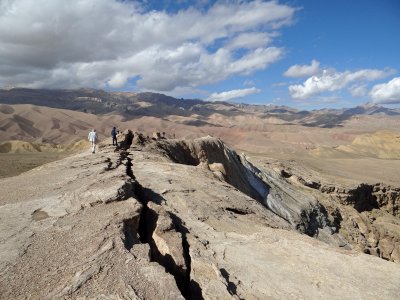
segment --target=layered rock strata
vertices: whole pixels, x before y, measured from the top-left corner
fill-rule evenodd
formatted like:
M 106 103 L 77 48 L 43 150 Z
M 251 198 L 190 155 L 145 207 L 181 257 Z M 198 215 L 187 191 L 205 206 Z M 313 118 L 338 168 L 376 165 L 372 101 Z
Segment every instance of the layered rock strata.
M 323 180 L 317 180 L 313 177 L 305 175 L 296 168 L 292 169 L 281 169 L 282 176 L 292 183 L 305 186 L 316 191 L 314 194 L 329 213 L 336 221 L 338 232 L 354 247 L 368 254 L 374 255 L 390 261 L 400 263 L 400 215 L 399 211 L 400 199 L 400 188 L 386 185 L 382 183 L 370 184 L 363 183 L 356 186 L 344 186 L 336 184 L 327 183 Z

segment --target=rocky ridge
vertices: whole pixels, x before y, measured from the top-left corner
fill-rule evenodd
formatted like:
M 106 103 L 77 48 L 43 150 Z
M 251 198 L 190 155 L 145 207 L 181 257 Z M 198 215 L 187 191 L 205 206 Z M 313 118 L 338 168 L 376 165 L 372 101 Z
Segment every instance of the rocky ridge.
M 209 170 L 221 181 L 226 182 L 235 187 L 243 193 L 256 200 L 287 222 L 302 233 L 306 233 L 311 236 L 315 236 L 318 229 L 328 229 L 331 222 L 316 198 L 295 188 L 289 183 L 283 180 L 281 176 L 272 170 L 261 170 L 256 167 L 247 160 L 245 154 L 239 155 L 230 149 L 219 139 L 208 137 L 192 140 L 158 141 L 155 145 L 151 145 L 151 149 L 156 149 L 166 157 L 170 158 L 174 162 L 189 165 L 197 166 L 202 165 Z
M 355 251 L 342 249 L 348 245 L 338 226 L 338 219 L 319 197 L 321 191 L 294 184 L 289 178 L 271 169 L 257 168 L 242 155 L 238 155 L 220 140 L 210 137 L 193 140 L 166 140 L 157 135 L 152 139 L 126 130 L 121 148 L 117 151 L 111 146 L 103 145 L 97 154 L 86 152 L 35 169 L 16 177 L 1 180 L 0 213 L 2 224 L 0 231 L 0 299 L 44 298 L 101 299 L 229 299 L 338 298 L 345 299 L 364 298 L 395 299 L 400 292 L 397 280 L 400 270 L 397 264 Z

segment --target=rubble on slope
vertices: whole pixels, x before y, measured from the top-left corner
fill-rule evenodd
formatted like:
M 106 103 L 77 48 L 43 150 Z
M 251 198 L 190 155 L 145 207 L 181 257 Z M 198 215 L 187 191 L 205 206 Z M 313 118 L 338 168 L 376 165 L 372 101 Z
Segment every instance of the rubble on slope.
M 281 169 L 281 173 L 288 181 L 297 186 L 304 186 L 314 191 L 318 196 L 319 200 L 330 213 L 336 217 L 337 225 L 340 234 L 354 247 L 366 253 L 380 257 L 384 259 L 400 263 L 400 188 L 386 185 L 382 183 L 370 184 L 361 183 L 357 186 L 343 186 L 325 182 L 319 178 L 318 180 L 305 174 L 297 168 Z

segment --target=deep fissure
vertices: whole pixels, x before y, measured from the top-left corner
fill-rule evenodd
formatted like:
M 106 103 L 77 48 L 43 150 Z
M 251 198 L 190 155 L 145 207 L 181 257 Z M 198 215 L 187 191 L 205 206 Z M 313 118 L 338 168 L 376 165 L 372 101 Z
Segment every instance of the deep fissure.
M 141 243 L 148 243 L 150 247 L 151 260 L 158 263 L 165 268 L 166 272 L 174 276 L 178 288 L 185 299 L 202 299 L 201 290 L 200 286 L 190 277 L 191 267 L 191 261 L 189 251 L 189 244 L 186 237 L 187 229 L 182 224 L 179 218 L 170 214 L 176 229 L 182 236 L 183 255 L 185 260 L 186 270 L 182 270 L 175 262 L 170 254 L 162 255 L 156 245 L 152 238 L 153 233 L 156 227 L 157 218 L 153 215 L 153 212 L 149 209 L 148 204 L 150 202 L 160 203 L 160 196 L 136 182 L 135 192 L 138 199 L 143 205 L 139 223 L 139 235 Z M 155 198 L 148 195 L 157 196 Z
M 190 275 L 191 273 L 191 264 L 190 247 L 189 243 L 187 239 L 187 235 L 189 231 L 185 226 L 182 221 L 176 214 L 170 213 L 171 219 L 172 219 L 176 229 L 181 233 L 182 237 L 182 243 L 183 251 L 186 267 L 186 275 L 184 279 L 184 283 L 186 288 L 186 299 L 196 300 L 203 299 L 202 294 L 201 288 L 197 282 L 191 279 Z
M 226 281 L 227 285 L 227 289 L 229 293 L 233 296 L 235 296 L 242 300 L 237 294 L 237 285 L 231 281 L 230 280 L 230 274 L 225 270 L 227 269 L 221 268 L 220 271 L 221 275 L 223 276 Z
M 166 255 L 162 256 L 159 252 L 155 243 L 152 243 L 152 231 L 150 227 L 155 227 L 149 224 L 149 209 L 147 205 L 149 201 L 159 204 L 166 200 L 149 189 L 143 188 L 136 180 L 135 185 L 135 192 L 139 201 L 144 205 L 140 216 L 139 231 L 140 242 L 150 244 L 152 254 L 151 259 L 157 262 L 164 267 L 166 271 L 174 276 L 178 286 L 185 298 L 190 299 L 195 299 L 194 295 L 201 295 L 201 289 L 196 290 L 195 283 L 190 280 L 191 264 L 189 252 L 189 244 L 185 232 L 176 220 L 180 218 L 175 217 L 174 222 L 177 231 L 182 234 L 182 244 L 187 268 L 186 272 L 182 272 L 175 264 L 173 258 Z M 322 203 L 319 203 L 308 210 L 303 211 L 301 215 L 302 222 L 297 225 L 297 230 L 306 234 L 312 237 L 318 237 L 320 229 L 330 228 L 331 234 L 338 233 L 342 225 L 343 218 L 339 210 L 331 211 L 328 212 Z M 359 212 L 370 211 L 379 207 L 376 197 L 372 197 L 372 186 L 362 186 L 354 191 L 346 200 L 346 204 L 351 205 Z M 121 151 L 121 160 L 125 161 L 127 175 L 134 179 L 131 159 L 128 151 Z M 252 212 L 231 207 L 227 207 L 225 210 L 235 214 L 245 215 Z M 133 246 L 132 238 L 126 237 L 126 245 L 128 248 Z M 183 163 L 191 165 L 197 165 L 188 157 Z M 289 173 L 285 173 L 281 176 L 287 178 L 292 175 Z M 397 207 L 393 203 L 393 210 Z M 368 254 L 368 249 L 363 250 Z M 129 221 L 125 224 L 129 227 Z M 176 157 L 173 161 L 177 162 Z M 266 185 L 267 183 L 263 180 Z
M 165 268 L 166 272 L 174 276 L 177 285 L 182 295 L 186 299 L 192 300 L 203 299 L 201 289 L 198 283 L 191 279 L 190 275 L 191 271 L 191 260 L 189 252 L 190 246 L 185 235 L 189 232 L 179 217 L 171 213 L 170 216 L 175 226 L 175 228 L 182 236 L 182 241 L 183 255 L 185 260 L 186 270 L 182 270 L 175 262 L 169 254 L 162 256 L 152 238 L 153 233 L 156 227 L 157 218 L 150 215 L 151 211 L 147 205 L 150 201 L 160 205 L 162 201 L 162 197 L 151 190 L 144 187 L 136 180 L 132 170 L 132 160 L 129 156 L 129 152 L 125 151 L 121 151 L 121 161 L 126 160 L 126 173 L 130 178 L 135 179 L 134 193 L 138 200 L 143 206 L 140 214 L 139 225 L 137 230 L 139 237 L 139 241 L 134 233 L 134 221 L 129 219 L 123 221 L 123 230 L 125 238 L 124 243 L 126 249 L 131 250 L 134 244 L 139 243 L 146 243 L 150 245 L 151 260 L 158 263 Z
M 124 240 L 123 240 L 125 248 L 129 251 L 132 249 L 133 245 L 137 244 L 139 242 L 137 237 L 135 233 L 136 233 L 136 229 L 135 231 L 136 226 L 134 218 L 130 218 L 132 219 L 127 219 L 123 221 L 123 226 Z
M 247 211 L 242 209 L 227 207 L 224 209 L 235 214 L 243 215 L 252 214 L 252 212 L 251 211 Z

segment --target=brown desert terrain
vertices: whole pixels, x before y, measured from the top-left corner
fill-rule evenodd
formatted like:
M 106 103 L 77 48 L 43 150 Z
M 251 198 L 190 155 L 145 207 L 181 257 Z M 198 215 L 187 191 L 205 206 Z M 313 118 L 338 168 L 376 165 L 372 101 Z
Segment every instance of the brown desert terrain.
M 154 131 L 166 132 L 169 137 L 186 138 L 194 138 L 210 135 L 221 138 L 229 145 L 238 151 L 247 153 L 251 158 L 264 162 L 289 164 L 291 160 L 319 173 L 327 178 L 341 183 L 374 182 L 383 182 L 394 185 L 400 182 L 400 174 L 397 170 L 400 166 L 399 154 L 400 136 L 400 115 L 357 115 L 331 128 L 305 126 L 300 124 L 290 123 L 276 117 L 265 118 L 263 114 L 246 112 L 226 114 L 226 107 L 219 108 L 219 113 L 213 113 L 206 117 L 193 113 L 187 116 L 170 115 L 160 118 L 149 116 L 139 116 L 129 117 L 116 113 L 111 113 L 104 115 L 96 115 L 75 111 L 28 105 L 10 105 L 0 104 L 0 141 L 25 141 L 37 144 L 49 143 L 59 145 L 64 149 L 81 148 L 74 144 L 87 138 L 90 128 L 96 128 L 101 139 L 108 139 L 111 128 L 115 125 L 121 131 L 128 128 L 151 136 Z M 4 151 L 4 144 L 0 152 L 15 152 L 20 150 Z M 52 148 L 43 152 L 53 152 Z
M 289 298 L 396 299 L 400 292 L 398 284 L 400 256 L 400 114 L 367 106 L 365 110 L 379 113 L 349 115 L 338 112 L 298 112 L 285 108 L 199 103 L 173 110 L 170 101 L 155 107 L 150 94 L 136 102 L 131 111 L 96 113 L 26 104 L 0 104 L 0 160 L 2 171 L 0 205 L 0 299 L 56 299 L 60 298 L 83 299 L 285 299 Z M 101 140 L 96 154 L 90 153 L 86 134 L 95 127 Z M 123 133 L 118 134 L 119 148 L 112 147 L 109 133 L 114 125 Z
M 22 154 L 18 153 L 0 153 L 0 178 L 12 177 L 20 174 L 29 170 L 50 162 L 61 159 L 69 154 L 63 153 L 55 153 L 41 152 L 39 153 L 26 153 Z

